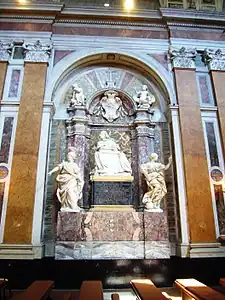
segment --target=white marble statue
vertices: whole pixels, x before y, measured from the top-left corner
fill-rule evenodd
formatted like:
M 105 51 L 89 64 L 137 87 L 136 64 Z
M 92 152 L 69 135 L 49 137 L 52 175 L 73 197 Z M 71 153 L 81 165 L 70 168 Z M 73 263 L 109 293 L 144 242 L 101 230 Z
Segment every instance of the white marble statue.
M 101 115 L 104 118 L 109 122 L 112 122 L 120 117 L 125 117 L 123 116 L 128 115 L 128 112 L 124 106 L 122 101 L 118 95 L 119 95 L 117 91 L 111 90 L 109 90 L 104 93 L 104 96 L 100 99 L 99 103 L 95 106 L 93 113 L 94 115 L 99 116 Z
M 142 90 L 137 92 L 137 93 L 133 98 L 137 104 L 138 109 L 139 108 L 142 108 L 149 109 L 156 100 L 153 94 L 150 93 L 148 89 L 147 85 L 142 85 Z
M 165 180 L 164 175 L 164 170 L 167 170 L 170 166 L 172 161 L 172 157 L 169 157 L 169 160 L 167 165 L 165 165 L 159 162 L 157 162 L 158 158 L 158 156 L 155 152 L 150 155 L 150 161 L 141 165 L 141 173 L 144 174 L 146 182 L 148 186 L 148 192 L 146 192 L 141 202 L 145 205 L 145 209 L 148 211 L 156 211 L 161 212 L 162 210 L 160 206 L 161 201 L 166 194 L 167 192 Z
M 57 197 L 61 205 L 61 211 L 79 211 L 81 210 L 78 204 L 78 200 L 82 198 L 82 193 L 84 182 L 80 173 L 80 170 L 78 166 L 74 161 L 75 157 L 75 151 L 69 151 L 68 156 L 68 161 L 64 161 L 51 170 L 48 175 L 50 175 L 56 172 L 59 172 L 56 179 L 58 185 L 57 192 Z
M 73 84 L 72 87 L 72 91 L 73 91 L 71 100 L 70 101 L 70 107 L 77 106 L 75 105 L 81 106 L 85 105 L 85 99 L 82 88 L 78 87 L 78 85 L 77 84 Z
M 132 171 L 130 163 L 127 158 L 125 154 L 121 151 L 119 145 L 110 137 L 106 131 L 101 131 L 100 136 L 99 134 L 100 139 L 95 150 L 95 170 L 94 174 L 96 175 L 105 176 L 116 175 L 120 175 L 124 176 L 131 175 Z

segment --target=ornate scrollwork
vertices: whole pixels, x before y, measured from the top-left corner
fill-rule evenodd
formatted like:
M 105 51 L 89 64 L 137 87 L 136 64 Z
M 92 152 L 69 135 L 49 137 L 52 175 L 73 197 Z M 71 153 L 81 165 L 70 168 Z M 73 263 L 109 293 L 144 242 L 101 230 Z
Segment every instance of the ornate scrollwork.
M 195 64 L 194 60 L 196 56 L 197 52 L 195 48 L 192 49 L 190 48 L 181 47 L 179 50 L 174 49 L 170 49 L 171 61 L 172 59 L 173 67 L 176 68 L 195 68 Z
M 225 53 L 223 53 L 221 49 L 214 50 L 210 49 L 205 49 L 203 55 L 205 63 L 208 64 L 210 70 L 221 70 L 225 71 Z
M 8 61 L 8 60 L 11 55 L 13 47 L 13 44 L 11 43 L 5 43 L 1 41 L 0 42 L 0 61 Z
M 42 44 L 39 40 L 32 44 L 24 44 L 25 54 L 25 61 L 42 62 L 48 62 L 51 54 L 52 49 L 52 45 L 50 44 Z

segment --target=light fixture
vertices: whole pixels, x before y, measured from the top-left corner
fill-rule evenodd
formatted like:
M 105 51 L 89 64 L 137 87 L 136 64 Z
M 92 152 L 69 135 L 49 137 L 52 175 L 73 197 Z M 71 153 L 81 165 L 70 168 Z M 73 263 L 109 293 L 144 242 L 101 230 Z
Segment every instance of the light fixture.
M 129 11 L 130 10 L 134 9 L 134 0 L 124 0 L 124 5 L 125 9 Z
M 104 3 L 104 7 L 109 7 L 110 6 L 109 3 Z
M 19 4 L 25 5 L 26 3 L 27 5 L 27 0 L 18 0 Z

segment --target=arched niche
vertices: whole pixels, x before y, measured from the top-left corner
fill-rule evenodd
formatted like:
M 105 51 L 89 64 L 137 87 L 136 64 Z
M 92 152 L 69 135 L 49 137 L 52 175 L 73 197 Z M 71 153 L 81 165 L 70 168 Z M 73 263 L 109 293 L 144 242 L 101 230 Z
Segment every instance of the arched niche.
M 166 115 L 170 103 L 175 103 L 175 95 L 171 84 L 169 72 L 158 63 L 152 57 L 143 57 L 133 54 L 123 54 L 114 52 L 106 53 L 98 49 L 99 53 L 85 56 L 86 53 L 78 53 L 70 55 L 58 63 L 53 70 L 54 77 L 48 83 L 48 90 L 46 96 L 51 98 L 55 106 L 55 113 L 53 119 L 52 128 L 49 167 L 49 169 L 64 159 L 67 151 L 65 122 L 68 118 L 67 108 L 72 94 L 71 84 L 77 83 L 83 89 L 86 100 L 87 119 L 88 129 L 85 133 L 87 146 L 84 151 L 84 159 L 86 162 L 84 173 L 87 182 L 91 168 L 90 165 L 89 156 L 91 151 L 90 147 L 92 146 L 88 136 L 88 132 L 94 124 L 90 114 L 90 109 L 92 102 L 101 97 L 104 92 L 110 88 L 114 89 L 129 100 L 132 105 L 135 114 L 137 107 L 133 99 L 136 92 L 140 89 L 143 84 L 147 85 L 150 92 L 157 98 L 154 107 L 155 112 L 152 121 L 155 125 L 154 129 L 155 145 L 154 151 L 158 153 L 161 161 L 167 160 L 170 153 L 170 147 L 169 130 Z M 52 201 L 52 196 L 56 187 L 53 186 L 53 182 L 48 182 L 47 193 L 47 203 Z M 171 175 L 169 173 L 167 183 L 169 186 L 168 192 L 172 198 L 174 193 L 172 183 Z M 80 205 L 87 209 L 90 195 L 90 191 L 86 190 L 84 197 L 86 202 Z M 134 117 L 131 115 L 131 120 L 125 124 L 130 130 L 134 129 Z M 106 126 L 108 122 L 103 122 L 100 126 Z M 117 128 L 123 124 L 117 121 Z M 138 199 L 136 205 L 140 205 L 140 199 Z M 131 151 L 137 151 L 134 146 Z M 141 191 L 137 190 L 136 195 Z M 175 212 L 176 207 L 172 208 Z M 138 169 L 133 172 L 138 172 Z

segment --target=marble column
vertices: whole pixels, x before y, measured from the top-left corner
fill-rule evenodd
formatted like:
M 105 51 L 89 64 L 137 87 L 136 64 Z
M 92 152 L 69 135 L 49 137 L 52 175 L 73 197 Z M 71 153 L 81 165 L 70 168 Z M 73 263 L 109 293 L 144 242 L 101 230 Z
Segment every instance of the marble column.
M 11 176 L 6 216 L 4 235 L 4 244 L 32 244 L 32 235 L 37 176 L 37 172 L 41 131 L 44 95 L 46 78 L 47 64 L 50 53 L 50 45 L 43 46 L 38 40 L 35 44 L 30 44 L 24 45 L 26 52 L 24 72 L 24 77 L 22 93 L 19 109 L 17 126 L 14 149 L 11 172 Z
M 135 195 L 139 196 L 139 202 L 134 204 L 138 207 L 138 206 L 142 206 L 142 205 L 141 201 L 145 192 L 144 189 L 145 184 L 145 180 L 143 176 L 140 172 L 140 168 L 141 164 L 147 162 L 149 157 L 150 153 L 154 152 L 154 130 L 155 124 L 151 122 L 151 114 L 148 110 L 139 108 L 136 112 L 136 117 L 135 121 L 136 129 L 135 127 L 134 137 L 136 140 L 136 147 L 135 147 L 137 158 L 136 156 L 138 168 L 137 169 L 137 174 L 133 174 L 138 178 L 134 178 L 134 182 L 138 182 L 138 185 L 136 185 L 136 190 Z
M 83 190 L 83 197 L 80 202 L 79 205 L 84 208 L 89 208 L 88 197 L 88 193 L 89 171 L 89 143 L 90 133 L 87 126 L 86 108 L 82 105 L 77 105 L 72 108 L 67 109 L 71 118 L 67 122 L 67 131 L 68 147 L 72 146 L 76 148 L 76 152 L 77 156 L 76 162 L 81 170 L 81 174 L 83 175 L 85 184 Z
M 212 244 L 216 242 L 215 227 L 209 178 L 206 153 L 204 139 L 200 107 L 198 96 L 194 59 L 196 55 L 196 51 L 193 49 L 188 49 L 182 48 L 179 50 L 175 50 L 171 51 L 176 87 L 178 103 L 179 105 L 179 114 L 181 134 L 181 138 L 183 153 L 184 171 L 186 191 L 187 209 L 191 248 L 191 252 L 195 253 L 198 252 L 197 248 L 213 247 Z

